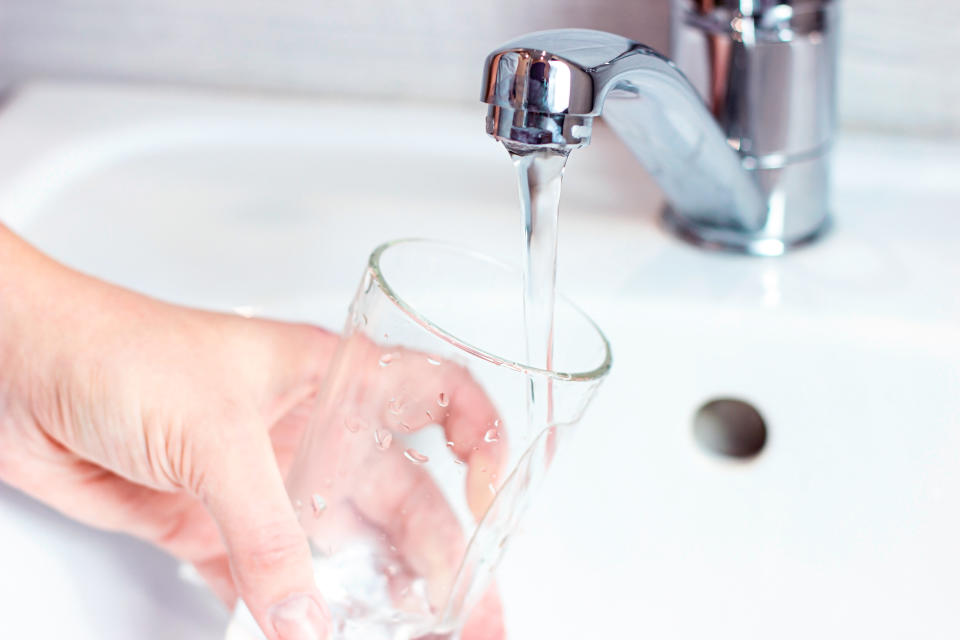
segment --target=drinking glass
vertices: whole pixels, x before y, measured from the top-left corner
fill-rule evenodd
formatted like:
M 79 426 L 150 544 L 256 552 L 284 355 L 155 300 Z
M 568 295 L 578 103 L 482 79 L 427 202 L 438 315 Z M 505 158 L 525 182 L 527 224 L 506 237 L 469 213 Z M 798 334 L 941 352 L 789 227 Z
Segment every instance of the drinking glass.
M 612 363 L 608 341 L 592 320 L 561 295 L 556 298 L 553 371 L 526 364 L 521 273 L 471 250 L 427 240 L 402 240 L 380 246 L 372 254 L 349 312 L 349 318 L 287 480 L 288 493 L 312 547 L 316 581 L 334 619 L 334 640 L 396 640 L 498 637 L 501 612 L 493 571 L 565 433 L 577 422 Z M 242 605 L 230 626 L 228 638 L 262 637 Z

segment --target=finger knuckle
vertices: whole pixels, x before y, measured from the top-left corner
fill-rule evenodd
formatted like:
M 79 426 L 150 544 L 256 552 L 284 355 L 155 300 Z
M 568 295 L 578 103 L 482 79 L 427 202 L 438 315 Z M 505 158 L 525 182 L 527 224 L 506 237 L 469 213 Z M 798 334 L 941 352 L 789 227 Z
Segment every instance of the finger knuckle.
M 249 570 L 257 574 L 270 573 L 284 568 L 298 561 L 306 551 L 306 543 L 301 533 L 276 527 L 267 527 L 254 532 L 241 560 Z

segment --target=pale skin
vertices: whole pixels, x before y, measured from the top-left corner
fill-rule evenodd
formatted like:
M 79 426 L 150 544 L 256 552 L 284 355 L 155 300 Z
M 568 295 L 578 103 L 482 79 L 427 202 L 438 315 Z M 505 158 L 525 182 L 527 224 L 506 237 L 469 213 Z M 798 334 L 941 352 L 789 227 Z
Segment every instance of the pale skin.
M 44 255 L 0 224 L 0 479 L 71 517 L 95 527 L 128 533 L 150 542 L 193 565 L 228 607 L 241 596 L 269 640 L 328 639 L 330 616 L 314 583 L 308 544 L 282 483 L 314 399 L 339 337 L 316 327 L 193 310 L 165 303 L 73 271 Z M 482 601 L 465 628 L 463 640 L 503 640 L 499 602 L 490 596 Z

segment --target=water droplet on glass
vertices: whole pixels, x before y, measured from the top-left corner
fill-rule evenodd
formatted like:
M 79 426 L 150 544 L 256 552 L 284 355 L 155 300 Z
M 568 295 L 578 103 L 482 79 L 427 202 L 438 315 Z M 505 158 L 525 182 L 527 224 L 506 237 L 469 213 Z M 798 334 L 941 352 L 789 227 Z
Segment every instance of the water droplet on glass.
M 488 443 L 492 443 L 498 441 L 500 437 L 499 431 L 496 428 L 487 430 L 484 436 L 484 441 Z
M 428 408 L 425 412 L 428 418 L 432 420 L 434 419 L 434 418 L 430 410 Z
M 464 462 L 458 458 L 454 458 L 453 462 L 458 465 L 464 465 Z
M 376 445 L 382 450 L 387 450 L 391 445 L 393 437 L 389 431 L 378 429 L 374 431 L 374 437 Z
M 493 484 L 491 483 L 488 484 L 488 489 L 490 492 L 490 493 L 495 495 L 496 494 L 496 490 Z
M 355 433 L 366 427 L 365 421 L 358 417 L 354 416 L 349 416 L 344 419 L 344 425 L 347 430 L 352 433 Z
M 391 414 L 396 416 L 400 415 L 404 407 L 403 401 L 396 398 L 391 398 L 388 403 L 388 409 Z
M 303 502 L 299 499 L 295 499 L 292 504 L 295 512 L 298 517 L 302 511 L 303 507 Z
M 386 367 L 390 365 L 393 361 L 395 357 L 392 353 L 384 353 L 379 359 L 379 367 Z
M 449 398 L 445 392 L 440 392 L 437 398 L 437 404 L 441 407 L 447 407 L 449 404 Z
M 314 517 L 319 517 L 326 509 L 327 505 L 324 499 L 318 494 L 313 494 L 311 500 L 311 504 L 313 512 Z
M 395 564 L 389 564 L 386 568 L 387 575 L 391 577 L 395 577 L 399 572 L 399 567 Z
M 352 323 L 354 328 L 361 329 L 366 326 L 368 321 L 366 315 L 355 310 L 352 315 Z
M 437 366 L 441 365 L 442 361 L 434 357 L 427 357 L 426 361 L 427 360 L 428 364 L 432 365 Z
M 452 441 L 447 441 L 446 444 L 447 447 L 451 449 L 453 449 L 455 445 L 456 444 Z
M 421 453 L 412 448 L 409 448 L 404 451 L 404 455 L 407 459 L 416 464 L 423 464 L 429 461 L 429 457 Z
M 502 421 L 500 418 L 496 418 L 493 422 L 493 423 L 492 427 L 497 428 L 501 427 Z

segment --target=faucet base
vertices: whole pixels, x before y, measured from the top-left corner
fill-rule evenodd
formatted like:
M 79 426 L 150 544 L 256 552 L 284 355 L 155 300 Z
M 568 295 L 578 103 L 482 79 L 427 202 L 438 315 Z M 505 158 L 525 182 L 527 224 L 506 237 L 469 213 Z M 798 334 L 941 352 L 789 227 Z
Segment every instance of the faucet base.
M 795 238 L 781 238 L 745 233 L 740 230 L 719 227 L 694 221 L 674 212 L 668 205 L 663 208 L 662 219 L 666 229 L 683 240 L 695 246 L 711 250 L 762 257 L 773 257 L 780 256 L 792 250 L 814 243 L 828 233 L 832 225 L 831 215 L 825 215 L 819 226 L 808 232 Z

